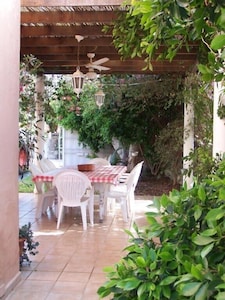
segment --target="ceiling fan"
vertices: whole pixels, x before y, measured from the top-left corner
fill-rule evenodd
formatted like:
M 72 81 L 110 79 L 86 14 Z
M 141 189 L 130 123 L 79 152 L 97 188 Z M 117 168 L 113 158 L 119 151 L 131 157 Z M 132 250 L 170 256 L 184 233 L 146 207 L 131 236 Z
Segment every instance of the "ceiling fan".
M 89 59 L 89 63 L 84 66 L 87 68 L 88 68 L 88 72 L 85 75 L 86 78 L 90 80 L 92 80 L 97 79 L 98 75 L 99 74 L 95 72 L 95 69 L 101 72 L 101 71 L 105 71 L 110 69 L 111 68 L 107 67 L 100 65 L 106 62 L 109 61 L 109 58 L 105 57 L 95 61 L 93 61 L 94 56 L 95 58 L 95 53 L 87 53 L 87 55 Z

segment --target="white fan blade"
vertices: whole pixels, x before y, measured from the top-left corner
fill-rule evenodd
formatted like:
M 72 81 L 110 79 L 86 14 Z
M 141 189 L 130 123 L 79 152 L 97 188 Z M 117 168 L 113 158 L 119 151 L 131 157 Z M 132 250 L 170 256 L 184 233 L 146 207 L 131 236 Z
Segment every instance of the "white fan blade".
M 99 71 L 106 71 L 111 69 L 109 67 L 101 66 L 95 66 L 97 67 Z
M 97 65 L 103 64 L 104 63 L 110 60 L 108 59 L 110 58 L 105 57 L 104 58 L 94 61 L 92 61 L 92 64 Z
M 102 70 L 107 71 L 105 70 L 110 70 L 110 68 L 108 67 L 103 66 L 99 65 L 94 65 L 93 63 L 91 64 L 87 64 L 85 67 L 89 69 L 92 69 L 90 68 L 95 69 L 96 69 L 100 71 Z
M 93 68 L 98 70 L 101 71 L 106 71 L 111 69 L 108 67 L 103 66 L 99 65 L 100 66 L 96 65 L 98 66 L 93 66 Z

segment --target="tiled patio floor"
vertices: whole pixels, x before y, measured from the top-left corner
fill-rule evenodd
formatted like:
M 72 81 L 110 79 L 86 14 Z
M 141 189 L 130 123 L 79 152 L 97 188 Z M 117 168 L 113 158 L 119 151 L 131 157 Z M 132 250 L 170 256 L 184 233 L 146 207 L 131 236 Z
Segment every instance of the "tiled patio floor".
M 7 298 L 7 300 L 21 300 L 25 299 L 36 300 L 94 300 L 99 299 L 96 291 L 106 279 L 103 268 L 118 262 L 119 258 L 124 255 L 123 248 L 128 244 L 128 237 L 124 229 L 131 229 L 134 220 L 140 226 L 146 226 L 145 211 L 149 211 L 148 205 L 152 203 L 151 199 L 146 196 L 136 197 L 135 206 L 135 217 L 128 223 L 123 222 L 121 211 L 117 207 L 116 214 L 109 213 L 103 223 L 98 223 L 98 212 L 97 207 L 95 213 L 95 224 L 92 228 L 90 225 L 85 233 L 82 229 L 81 217 L 79 211 L 70 211 L 64 218 L 59 230 L 56 230 L 56 220 L 54 214 L 50 212 L 39 220 L 35 220 L 35 209 L 36 205 L 33 194 L 19 194 L 19 217 L 20 226 L 31 222 L 36 240 L 40 242 L 39 251 L 37 255 L 30 257 L 32 261 L 31 265 L 23 265 L 21 273 L 22 275 L 22 280 L 18 286 L 13 290 Z

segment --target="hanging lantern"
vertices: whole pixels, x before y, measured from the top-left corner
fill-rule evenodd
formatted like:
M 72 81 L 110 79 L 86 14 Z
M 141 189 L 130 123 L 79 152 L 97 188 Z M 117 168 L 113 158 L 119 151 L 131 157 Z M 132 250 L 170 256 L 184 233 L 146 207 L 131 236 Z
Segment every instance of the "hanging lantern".
M 79 95 L 81 92 L 83 88 L 84 78 L 85 77 L 83 73 L 80 71 L 79 60 L 80 40 L 81 42 L 84 38 L 83 36 L 79 35 L 75 35 L 75 37 L 78 43 L 77 56 L 77 67 L 75 72 L 73 73 L 72 78 L 74 92 L 76 93 L 77 97 L 79 97 Z
M 95 100 L 98 107 L 98 108 L 102 108 L 100 107 L 104 104 L 105 94 L 101 88 L 96 92 L 95 96 Z
M 81 92 L 83 88 L 84 79 L 84 75 L 80 70 L 78 66 L 77 69 L 74 73 L 73 72 L 72 79 L 74 92 L 78 95 L 76 96 L 79 97 L 79 95 Z

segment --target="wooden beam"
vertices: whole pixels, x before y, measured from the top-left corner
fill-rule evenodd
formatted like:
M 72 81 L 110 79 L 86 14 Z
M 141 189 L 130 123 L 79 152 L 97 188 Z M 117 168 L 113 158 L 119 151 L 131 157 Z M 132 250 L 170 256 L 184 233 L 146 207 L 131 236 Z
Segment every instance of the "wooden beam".
M 122 0 L 76 0 L 77 1 L 71 0 L 21 0 L 21 6 L 24 7 L 35 7 L 39 6 L 56 7 L 58 6 L 59 7 L 65 6 L 70 7 L 70 6 L 74 7 L 87 6 L 96 6 L 94 5 L 101 6 L 118 6 L 122 5 L 124 1 Z
M 33 24 L 37 23 L 50 24 L 58 24 L 56 23 L 68 24 L 72 23 L 76 24 L 89 23 L 108 24 L 112 23 L 112 21 L 116 19 L 116 13 L 113 11 L 73 11 L 75 12 L 67 11 L 57 11 L 39 12 L 35 12 L 31 11 L 33 12 L 22 12 L 21 15 L 21 24 L 26 23 Z
M 56 47 L 50 46 L 43 46 L 37 47 L 31 44 L 30 44 L 25 47 L 26 46 L 22 45 L 21 50 L 21 54 L 28 54 L 33 53 L 35 56 L 36 54 L 43 55 L 76 55 L 78 50 L 77 44 L 76 46 L 54 46 Z M 115 49 L 113 45 L 105 46 L 99 46 L 96 44 L 94 45 L 80 46 L 80 57 L 85 56 L 90 52 L 94 52 L 97 56 L 117 56 L 119 60 L 120 59 L 120 55 L 119 55 L 117 50 Z M 177 59 L 181 58 L 182 59 L 192 59 L 197 57 L 197 53 L 195 48 L 194 48 L 189 51 L 188 53 L 186 49 L 180 49 L 176 57 Z M 163 52 L 160 48 L 156 53 L 157 55 Z
M 114 69 L 109 71 L 101 72 L 102 76 L 104 74 L 109 74 L 107 75 L 114 74 L 180 74 L 184 74 L 188 71 L 190 71 L 193 66 L 193 65 L 188 66 L 185 68 L 186 67 L 168 66 L 169 65 L 164 66 L 156 65 L 154 63 L 153 70 L 153 71 L 148 70 L 144 70 L 141 68 L 134 67 L 130 66 L 126 67 L 126 69 L 123 67 L 114 67 Z M 75 66 L 71 67 L 67 66 L 64 67 L 60 66 L 43 66 L 45 74 L 71 74 L 76 70 Z M 87 72 L 87 69 L 80 68 L 82 72 L 85 73 Z
M 32 47 L 51 47 L 58 46 L 56 47 L 65 46 L 76 46 L 79 44 L 78 43 L 74 35 L 74 37 L 45 37 L 39 37 L 23 38 L 21 39 L 21 43 L 22 47 L 27 47 L 32 44 Z M 110 37 L 97 38 L 99 37 L 95 38 L 86 38 L 80 42 L 80 47 L 83 46 L 89 46 L 93 47 L 98 46 L 107 46 L 105 47 L 112 45 L 113 39 Z
M 114 60 L 110 60 L 106 63 L 103 65 L 106 65 L 111 68 L 115 67 L 117 68 L 121 67 L 122 69 L 124 66 L 132 68 L 138 68 L 143 69 L 146 65 L 146 63 L 142 60 L 138 60 L 132 59 L 134 60 L 124 61 Z M 165 60 L 163 61 L 153 61 L 152 64 L 155 65 L 163 67 L 168 66 L 170 66 L 176 68 L 182 67 L 181 68 L 191 65 L 195 64 L 195 60 L 192 61 L 188 60 L 180 60 L 179 62 L 175 61 L 170 62 Z M 49 66 L 60 65 L 65 67 L 66 66 L 72 66 L 72 67 L 77 65 L 77 61 L 75 58 L 74 60 L 68 61 L 67 60 L 61 61 L 48 61 L 44 62 L 45 66 Z M 88 59 L 87 59 L 83 61 L 80 61 L 80 66 L 84 65 L 88 63 Z
M 79 25 L 61 26 L 53 25 L 51 26 L 48 25 L 44 26 L 21 26 L 21 36 L 22 38 L 26 37 L 30 37 L 51 36 L 73 36 L 77 35 L 88 36 L 111 36 L 112 32 L 112 30 L 106 33 L 102 31 L 103 29 L 103 25 L 95 25 L 91 26 L 83 25 Z
M 22 46 L 21 49 L 21 54 L 28 54 L 33 53 L 34 55 L 39 54 L 53 55 L 58 54 L 75 54 L 76 56 L 77 50 L 77 46 L 71 47 L 73 46 L 67 46 L 69 47 L 64 46 L 60 47 L 32 47 L 32 45 L 28 45 L 27 47 Z M 119 54 L 113 46 L 104 47 L 106 46 L 81 46 L 80 49 L 80 55 L 85 55 L 90 52 L 94 52 L 99 55 L 104 55 L 104 56 L 112 54 Z
M 57 65 L 59 61 L 73 61 L 73 63 L 76 59 L 76 57 L 75 53 L 71 54 L 54 54 L 49 53 L 45 54 L 38 54 L 38 58 L 42 61 L 55 61 Z M 177 61 L 183 60 L 192 61 L 196 61 L 196 55 L 194 54 L 179 54 L 173 59 Z M 81 64 L 85 64 L 87 63 L 89 59 L 87 55 L 83 54 L 81 54 L 79 60 Z M 120 60 L 120 59 L 119 55 L 115 53 L 116 54 L 107 55 L 108 58 L 112 61 Z M 145 58 L 137 57 L 133 59 L 132 60 L 131 58 L 124 60 L 124 62 L 134 61 L 133 60 L 137 61 L 142 60 L 143 62 Z M 93 61 L 100 59 L 104 56 L 105 58 L 105 55 L 99 55 L 99 53 L 95 53 L 95 57 L 94 57 Z

